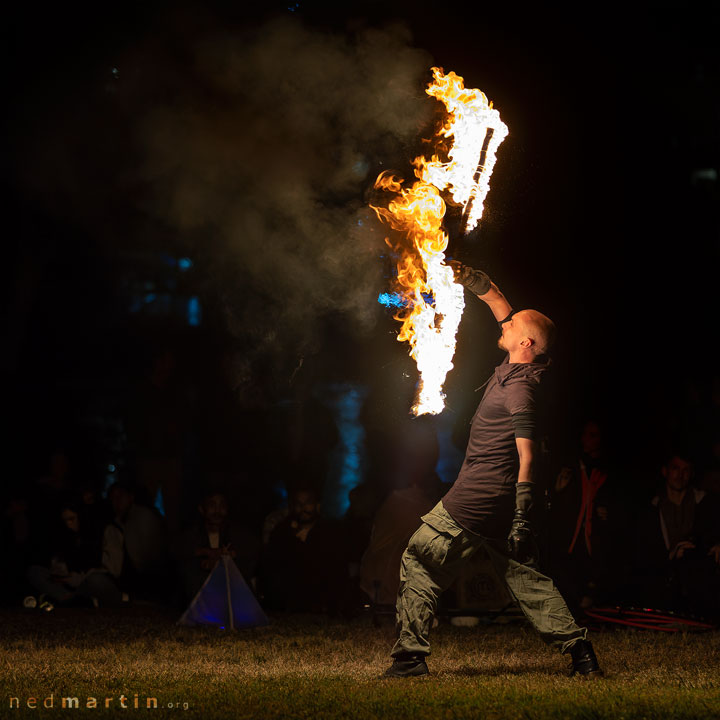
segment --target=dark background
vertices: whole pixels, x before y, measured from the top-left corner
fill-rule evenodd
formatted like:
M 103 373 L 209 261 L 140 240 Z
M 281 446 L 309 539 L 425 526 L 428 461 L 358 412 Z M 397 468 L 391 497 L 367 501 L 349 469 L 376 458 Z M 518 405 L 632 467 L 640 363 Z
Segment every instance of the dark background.
M 13 5 L 7 23 L 10 36 L 4 86 L 8 145 L 4 244 L 5 364 L 6 464 L 13 480 L 32 477 L 54 444 L 73 444 L 91 474 L 122 451 L 124 400 L 158 348 L 171 347 L 182 357 L 182 369 L 199 394 L 218 357 L 228 348 L 242 353 L 246 341 L 229 331 L 214 278 L 185 236 L 142 214 L 142 188 L 122 180 L 138 159 L 125 112 L 121 118 L 106 97 L 122 94 L 123 68 L 114 76 L 115 59 L 142 42 L 184 60 L 177 38 L 223 28 L 261 27 L 266 18 L 290 13 L 311 27 L 339 34 L 401 20 L 412 32 L 411 44 L 429 51 L 435 63 L 464 77 L 468 87 L 480 87 L 497 106 L 511 131 L 500 152 L 483 227 L 478 236 L 452 243 L 450 254 L 487 270 L 516 307 L 536 307 L 554 318 L 561 337 L 555 360 L 560 379 L 555 413 L 557 437 L 569 445 L 579 419 L 594 414 L 604 419 L 618 456 L 655 468 L 663 446 L 683 432 L 690 408 L 710 403 L 717 374 L 715 362 L 720 80 L 717 15 L 701 4 L 657 3 L 644 12 L 602 5 L 579 5 L 568 11 L 539 4 L 491 7 L 408 2 L 323 4 L 309 0 L 298 4 L 180 3 Z M 414 383 L 413 366 L 394 337 L 395 321 L 378 305 L 374 328 L 361 336 L 347 331 L 342 317 L 329 312 L 311 349 L 280 341 L 272 363 L 259 362 L 244 371 L 244 386 L 261 390 L 269 418 L 277 402 L 294 393 L 291 379 L 308 387 L 335 382 L 361 382 L 385 398 L 379 406 L 390 420 L 406 412 Z M 448 403 L 459 424 L 478 399 L 472 391 L 487 377 L 500 356 L 494 348 L 497 332 L 485 307 L 468 301 L 453 371 L 447 382 Z M 72 119 L 57 111 L 67 105 L 79 108 L 78 166 L 84 174 L 72 212 L 27 181 L 27 157 L 73 137 Z M 182 313 L 131 310 L 148 280 L 160 285 L 173 275 L 172 297 L 201 299 L 202 323 L 191 327 Z M 184 273 L 162 258 L 191 256 L 193 267 Z M 358 197 L 367 192 L 378 166 L 358 186 Z M 292 377 L 301 356 L 303 361 L 299 379 Z M 367 150 L 377 161 L 383 153 Z

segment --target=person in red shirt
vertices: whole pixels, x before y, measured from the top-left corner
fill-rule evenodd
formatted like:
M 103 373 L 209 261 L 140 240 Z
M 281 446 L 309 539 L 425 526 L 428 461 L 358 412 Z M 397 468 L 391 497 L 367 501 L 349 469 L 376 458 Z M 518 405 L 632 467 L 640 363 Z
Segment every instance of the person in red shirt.
M 626 508 L 628 501 L 622 494 L 624 487 L 619 481 L 619 472 L 606 454 L 603 429 L 597 421 L 590 419 L 583 423 L 577 455 L 564 462 L 553 483 L 550 532 L 552 573 L 571 608 L 581 611 L 596 605 L 611 602 L 617 591 L 615 578 L 623 573 L 624 566 L 622 546 L 626 535 L 625 528 L 631 525 Z

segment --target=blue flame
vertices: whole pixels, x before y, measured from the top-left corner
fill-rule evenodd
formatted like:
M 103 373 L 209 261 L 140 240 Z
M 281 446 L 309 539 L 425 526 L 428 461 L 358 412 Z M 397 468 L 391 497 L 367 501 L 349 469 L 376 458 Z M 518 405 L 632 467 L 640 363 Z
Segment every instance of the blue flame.
M 378 297 L 378 302 L 382 305 L 388 307 L 405 307 L 407 304 L 406 300 L 396 293 L 380 293 Z
M 397 293 L 380 293 L 378 297 L 378 303 L 386 307 L 394 307 L 401 308 L 409 305 L 409 301 Z M 433 307 L 435 302 L 434 297 L 431 293 L 423 293 L 422 296 L 425 302 Z

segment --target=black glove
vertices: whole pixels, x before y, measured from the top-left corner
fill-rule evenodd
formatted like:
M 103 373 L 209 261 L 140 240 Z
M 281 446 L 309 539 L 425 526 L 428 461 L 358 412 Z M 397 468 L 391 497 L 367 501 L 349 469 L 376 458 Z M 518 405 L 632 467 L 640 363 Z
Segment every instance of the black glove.
M 491 288 L 491 282 L 489 276 L 482 271 L 473 269 L 471 266 L 464 265 L 458 261 L 451 261 L 447 264 L 452 268 L 455 281 L 477 295 L 485 295 Z
M 538 551 L 535 536 L 528 518 L 532 503 L 532 483 L 528 482 L 516 483 L 516 508 L 510 532 L 508 538 L 508 553 L 515 561 L 522 564 L 533 565 L 537 563 Z

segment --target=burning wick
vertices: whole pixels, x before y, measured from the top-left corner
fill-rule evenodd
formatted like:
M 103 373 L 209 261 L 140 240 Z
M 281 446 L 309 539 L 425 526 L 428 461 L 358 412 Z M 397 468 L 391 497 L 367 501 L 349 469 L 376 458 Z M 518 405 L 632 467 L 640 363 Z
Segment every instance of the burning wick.
M 443 162 L 435 155 L 431 161 L 418 164 L 419 157 L 415 162 L 416 168 L 421 168 L 425 174 L 425 179 L 441 190 L 449 190 L 454 202 L 463 207 L 463 225 L 465 234 L 473 230 L 481 219 L 498 148 L 508 133 L 508 128 L 502 121 L 499 113 L 481 90 L 465 88 L 462 78 L 451 72 L 445 77 L 439 69 L 433 68 L 435 82 L 427 88 L 427 93 L 444 103 L 448 112 L 445 122 L 438 134 L 443 137 L 453 138 L 453 143 L 448 152 L 448 162 Z
M 494 133 L 494 129 L 488 126 L 485 136 L 477 168 L 473 178 L 473 182 L 474 186 L 469 199 L 463 211 L 463 233 L 467 234 L 476 194 L 480 179 L 485 169 L 488 148 Z
M 454 282 L 452 270 L 444 263 L 448 237 L 442 226 L 447 207 L 440 191 L 448 191 L 454 203 L 463 206 L 463 232 L 469 233 L 480 220 L 497 149 L 509 131 L 481 90 L 465 89 L 463 79 L 452 72 L 445 75 L 440 68 L 432 68 L 434 80 L 425 91 L 446 105 L 447 115 L 437 136 L 453 139 L 446 163 L 434 154 L 431 159 L 421 156 L 413 161 L 417 180 L 409 187 L 404 187 L 404 180 L 385 170 L 377 179 L 374 187 L 393 195 L 386 207 L 371 206 L 381 220 L 398 232 L 401 239 L 395 247 L 387 237 L 385 242 L 398 254 L 397 275 L 393 294 L 381 294 L 379 302 L 399 308 L 395 317 L 402 323 L 397 339 L 410 343 L 410 355 L 415 359 L 420 377 L 418 393 L 411 412 L 416 415 L 441 413 L 444 407 L 443 383 L 453 364 L 457 330 L 464 307 L 463 287 Z

